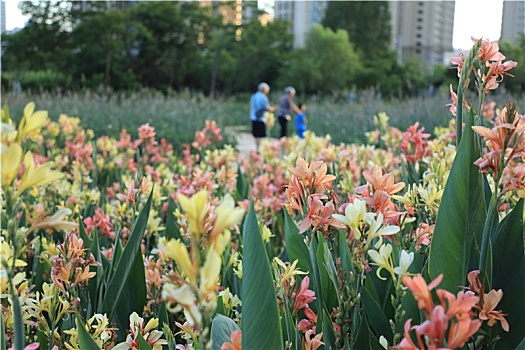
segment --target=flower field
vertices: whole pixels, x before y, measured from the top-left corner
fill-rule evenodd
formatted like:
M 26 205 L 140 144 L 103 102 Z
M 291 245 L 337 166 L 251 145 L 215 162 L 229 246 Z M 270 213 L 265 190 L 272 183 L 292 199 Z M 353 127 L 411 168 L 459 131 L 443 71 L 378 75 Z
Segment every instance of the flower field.
M 374 116 L 374 130 L 366 133 L 367 144 L 336 143 L 307 131 L 303 140 L 295 136 L 275 142 L 263 141 L 261 149 L 245 158 L 225 142 L 216 121 L 207 120 L 189 143 L 175 147 L 147 123 L 132 131 L 123 128 L 118 137 L 96 135 L 81 125 L 80 119 L 61 115 L 53 120 L 34 103 L 28 103 L 20 115 L 11 115 L 7 105 L 3 107 L 1 138 L 2 227 L 0 284 L 2 349 L 316 349 L 516 349 L 525 346 L 525 259 L 524 254 L 525 118 L 514 104 L 498 105 L 484 101 L 516 64 L 499 53 L 497 44 L 478 39 L 467 57 L 456 57 L 459 85 L 451 94 L 450 111 L 454 117 L 447 127 L 433 129 L 433 137 L 417 122 L 402 130 L 390 125 L 387 112 Z M 474 84 L 480 95 L 475 100 L 464 99 L 469 84 Z

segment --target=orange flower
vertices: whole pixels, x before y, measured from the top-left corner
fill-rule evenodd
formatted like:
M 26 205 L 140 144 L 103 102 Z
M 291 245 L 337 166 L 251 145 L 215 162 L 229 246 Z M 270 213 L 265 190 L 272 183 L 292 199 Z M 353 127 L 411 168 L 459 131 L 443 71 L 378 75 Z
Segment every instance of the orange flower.
M 503 314 L 501 310 L 499 311 L 494 311 L 495 308 L 501 300 L 503 296 L 503 292 L 501 289 L 497 291 L 493 290 L 483 295 L 483 304 L 482 309 L 479 315 L 479 320 L 488 320 L 488 325 L 492 327 L 498 319 L 500 321 L 503 329 L 507 332 L 509 331 L 509 325 L 507 321 L 504 317 L 507 314 Z
M 412 293 L 414 298 L 418 303 L 419 309 L 424 309 L 428 314 L 432 313 L 433 309 L 433 304 L 432 297 L 430 291 L 436 287 L 441 281 L 443 277 L 443 274 L 440 274 L 437 278 L 428 285 L 426 283 L 424 279 L 421 275 L 417 275 L 412 278 L 405 276 L 402 281 L 408 288 Z
M 242 350 L 242 332 L 237 330 L 231 334 L 231 342 L 224 342 L 221 347 L 221 350 Z
M 462 348 L 465 342 L 478 330 L 482 323 L 478 320 L 472 320 L 468 317 L 463 319 L 458 322 L 453 322 L 449 328 L 449 334 L 447 343 L 447 347 L 451 349 Z
M 390 195 L 392 195 L 398 192 L 404 188 L 405 184 L 404 182 L 401 182 L 394 184 L 394 179 L 393 172 L 387 173 L 383 175 L 381 168 L 379 166 L 375 166 L 371 172 L 363 172 L 364 177 L 372 186 L 374 191 L 383 191 Z
M 506 58 L 505 56 L 499 52 L 499 45 L 497 42 L 491 43 L 489 38 L 482 40 L 477 57 L 480 61 L 484 62 L 493 61 L 500 61 Z M 472 37 L 473 42 L 475 42 L 479 39 Z

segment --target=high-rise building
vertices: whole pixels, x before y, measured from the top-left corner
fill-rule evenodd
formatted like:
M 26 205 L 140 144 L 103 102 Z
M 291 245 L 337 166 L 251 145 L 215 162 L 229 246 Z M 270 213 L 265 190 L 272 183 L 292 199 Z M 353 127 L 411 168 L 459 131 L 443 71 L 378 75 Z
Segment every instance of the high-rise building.
M 310 29 L 314 24 L 319 23 L 323 20 L 327 4 L 327 0 L 311 1 L 305 1 L 301 0 L 295 1 L 286 1 L 276 0 L 274 6 L 274 15 L 275 19 L 278 19 L 290 21 L 291 25 L 291 30 L 293 37 L 295 48 L 304 47 L 307 35 Z
M 5 1 L 3 0 L 1 0 L 0 5 L 0 33 L 4 33 L 6 30 L 6 17 L 5 10 L 6 12 Z
M 405 62 L 408 57 L 416 56 L 427 62 L 431 70 L 434 65 L 438 64 L 442 64 L 445 52 L 452 51 L 453 30 L 455 6 L 455 1 L 390 1 L 390 5 L 392 29 L 392 45 L 398 54 L 398 62 Z
M 247 22 L 252 20 L 257 17 L 257 2 L 252 0 L 253 1 L 241 0 L 200 0 L 201 6 L 217 6 L 217 10 L 220 15 L 222 15 L 225 24 L 226 23 L 240 25 Z
M 512 1 L 504 0 L 503 5 L 503 13 L 502 22 L 501 39 L 499 40 L 506 41 L 515 42 L 519 37 L 521 35 L 525 34 L 525 0 L 518 1 L 516 0 Z

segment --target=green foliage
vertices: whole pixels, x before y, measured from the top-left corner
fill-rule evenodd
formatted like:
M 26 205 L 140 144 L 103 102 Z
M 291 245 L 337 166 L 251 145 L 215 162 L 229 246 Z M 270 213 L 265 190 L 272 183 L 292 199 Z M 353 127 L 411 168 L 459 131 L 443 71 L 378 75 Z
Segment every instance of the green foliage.
M 151 205 L 152 196 L 152 192 L 138 217 L 132 230 L 131 234 L 117 265 L 114 273 L 106 288 L 101 308 L 101 312 L 107 314 L 110 321 L 116 316 L 121 334 L 129 327 L 129 315 L 134 311 L 141 312 L 146 300 L 146 289 L 142 256 L 140 247 L 147 222 Z
M 481 237 L 487 213 L 485 200 L 483 179 L 478 167 L 473 163 L 480 157 L 480 148 L 478 138 L 471 127 L 474 122 L 474 116 L 471 112 L 458 150 L 447 181 L 437 218 L 436 225 L 433 235 L 429 258 L 429 273 L 432 279 L 436 278 L 440 273 L 444 274 L 440 287 L 454 293 L 460 290 L 461 286 L 465 286 L 468 272 L 477 268 L 481 243 Z
M 76 317 L 75 320 L 78 336 L 80 348 L 85 349 L 100 349 L 100 348 L 93 339 L 90 334 L 86 331 L 84 323 L 81 321 L 79 317 Z
M 243 240 L 244 246 L 243 250 L 242 311 L 242 347 L 246 349 L 283 349 L 283 344 L 277 302 L 272 275 L 270 271 L 270 266 L 259 229 L 252 203 L 243 225 Z
M 230 342 L 231 336 L 232 333 L 237 330 L 240 331 L 240 329 L 235 322 L 231 319 L 223 315 L 217 314 L 212 321 L 211 332 L 212 346 L 212 350 L 220 350 L 224 342 Z
M 492 254 L 493 267 L 492 274 L 492 288 L 497 290 L 502 289 L 504 293 L 502 300 L 498 307 L 507 314 L 506 318 L 510 325 L 510 332 L 500 332 L 501 339 L 498 343 L 498 347 L 503 348 L 513 348 L 518 349 L 517 345 L 525 336 L 525 315 L 522 310 L 525 310 L 525 300 L 522 295 L 525 295 L 525 259 L 523 245 L 524 224 L 523 219 L 524 199 L 522 198 L 517 204 L 510 214 L 503 220 L 499 226 L 498 233 L 493 243 Z

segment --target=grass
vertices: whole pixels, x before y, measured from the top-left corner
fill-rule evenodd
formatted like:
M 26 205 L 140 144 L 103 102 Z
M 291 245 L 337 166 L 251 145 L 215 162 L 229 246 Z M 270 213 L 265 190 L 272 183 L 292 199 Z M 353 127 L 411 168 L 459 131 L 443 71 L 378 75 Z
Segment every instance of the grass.
M 248 96 L 246 102 L 240 102 L 239 99 L 215 100 L 200 96 L 181 95 L 165 97 L 159 92 L 145 91 L 140 93 L 124 94 L 109 94 L 90 92 L 74 93 L 61 95 L 47 93 L 35 95 L 23 93 L 17 96 L 5 94 L 3 100 L 8 102 L 11 113 L 15 120 L 21 117 L 24 105 L 30 101 L 34 101 L 38 110 L 48 110 L 51 119 L 56 120 L 61 113 L 81 118 L 83 126 L 94 130 L 96 136 L 109 135 L 117 138 L 122 128 L 127 129 L 135 137 L 140 124 L 148 123 L 155 127 L 158 136 L 165 138 L 177 148 L 183 143 L 192 142 L 195 131 L 203 128 L 205 119 L 215 119 L 221 128 L 229 126 L 243 126 L 247 132 L 250 128 Z M 450 103 L 450 96 L 446 94 L 438 94 L 433 97 L 424 97 L 386 101 L 363 93 L 357 101 L 334 102 L 312 98 L 303 100 L 307 106 L 308 128 L 319 135 L 330 134 L 334 143 L 364 141 L 364 132 L 374 129 L 373 116 L 385 111 L 390 117 L 390 124 L 403 130 L 417 121 L 431 133 L 436 126 L 445 126 L 452 117 L 445 105 Z M 498 102 L 498 107 L 502 107 L 509 97 L 504 95 L 497 95 L 489 99 Z M 525 110 L 525 99 L 518 100 L 518 108 L 521 113 Z M 280 126 L 276 125 L 271 132 L 271 136 L 277 136 Z M 278 101 L 278 95 L 270 97 L 272 102 Z M 288 129 L 294 131 L 293 121 Z

